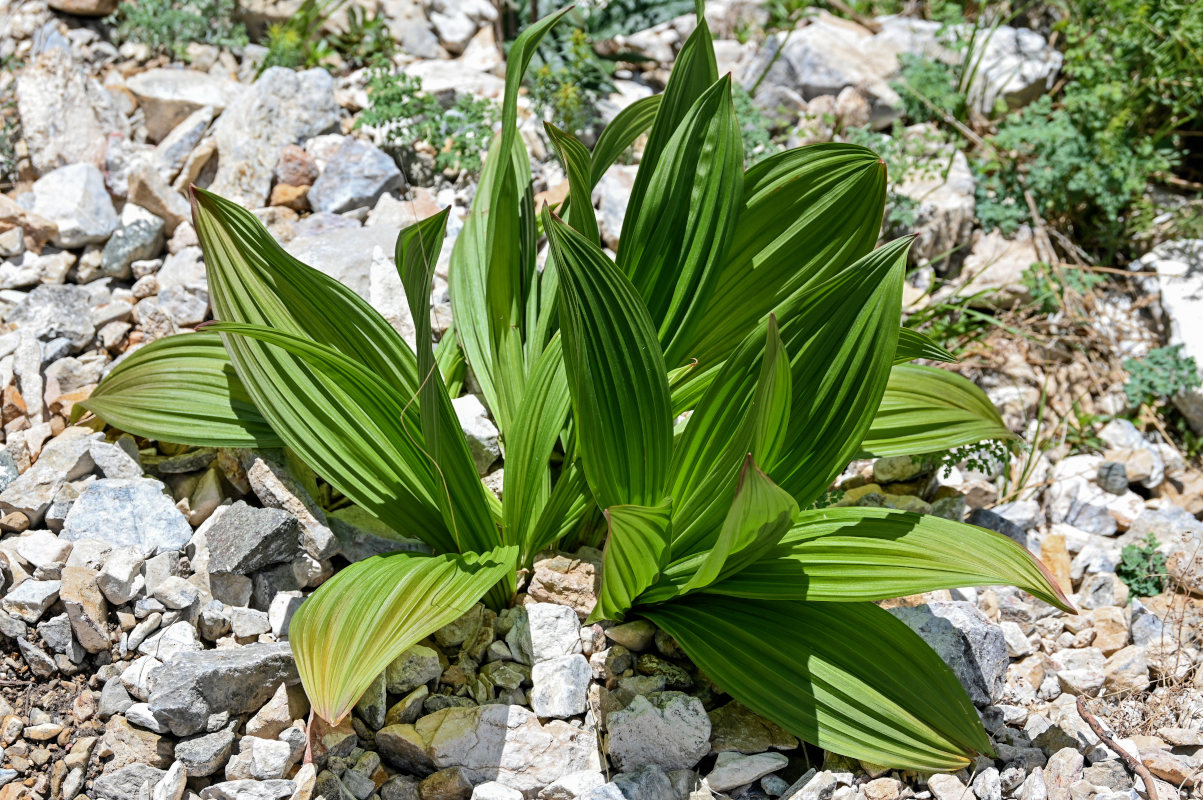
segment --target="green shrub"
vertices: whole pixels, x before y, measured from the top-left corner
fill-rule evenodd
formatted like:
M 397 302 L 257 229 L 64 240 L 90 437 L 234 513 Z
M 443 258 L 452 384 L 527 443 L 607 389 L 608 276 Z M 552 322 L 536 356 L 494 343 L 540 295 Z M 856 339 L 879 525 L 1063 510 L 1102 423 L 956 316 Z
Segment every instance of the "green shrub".
M 1050 314 L 1064 308 L 1066 293 L 1086 294 L 1107 281 L 1100 273 L 1065 265 L 1054 268 L 1043 262 L 1035 262 L 1022 272 L 1021 281 L 1032 297 L 1032 302 L 1042 313 Z
M 545 44 L 540 50 L 542 61 L 533 71 L 530 96 L 539 117 L 577 135 L 590 131 L 600 120 L 599 103 L 614 91 L 612 76 L 612 65 L 598 57 L 589 42 L 587 34 L 581 28 L 573 28 L 566 43 L 560 43 L 559 49 Z
M 942 121 L 942 117 L 933 110 L 933 106 L 956 119 L 964 119 L 967 112 L 967 97 L 960 87 L 960 71 L 958 67 L 921 55 L 905 53 L 900 56 L 900 66 L 899 79 L 890 83 L 901 98 L 905 117 L 913 122 Z
M 106 21 L 115 25 L 112 38 L 119 43 L 128 41 L 147 45 L 152 51 L 183 59 L 187 58 L 186 49 L 189 43 L 203 43 L 228 48 L 240 48 L 247 44 L 247 35 L 244 26 L 233 19 L 237 9 L 235 0 L 136 0 L 136 2 L 122 2 Z
M 355 68 L 389 59 L 395 50 L 385 19 L 377 14 L 369 18 L 365 10 L 353 4 L 346 8 L 345 30 L 323 30 L 331 16 L 347 4 L 347 0 L 305 0 L 296 13 L 284 21 L 268 26 L 266 37 L 267 52 L 259 67 L 260 73 L 267 68 L 277 66 L 293 69 L 340 65 L 344 67 Z
M 1198 368 L 1194 358 L 1183 354 L 1181 344 L 1151 349 L 1145 357 L 1139 359 L 1131 358 L 1124 360 L 1123 367 L 1129 374 L 1129 379 L 1124 388 L 1125 395 L 1133 405 L 1153 406 L 1182 392 L 1199 388 L 1201 384 Z
M 485 488 L 474 465 L 432 342 L 429 297 L 450 208 L 399 232 L 395 256 L 416 329 L 416 352 L 356 293 L 288 255 L 249 211 L 209 193 L 194 189 L 195 224 L 204 252 L 217 324 L 211 330 L 160 339 L 121 361 L 81 408 L 140 436 L 201 446 L 276 447 L 283 445 L 361 510 L 424 542 L 435 555 L 399 552 L 354 563 L 320 586 L 291 620 L 290 643 L 315 715 L 337 724 L 391 660 L 480 601 L 499 609 L 515 599 L 516 571 L 559 542 L 606 538 L 595 621 L 644 617 L 664 630 L 715 683 L 743 704 L 820 747 L 879 764 L 926 771 L 959 769 L 992 748 L 970 700 L 952 672 L 916 633 L 872 601 L 960 585 L 1013 583 L 1066 610 L 1071 606 L 1032 556 L 1006 537 L 961 523 L 881 508 L 810 508 L 855 455 L 901 456 L 1012 437 L 981 390 L 949 371 L 905 362 L 948 355 L 899 322 L 907 239 L 876 248 L 886 183 L 877 154 L 850 144 L 825 144 L 775 154 L 746 170 L 729 77 L 720 78 L 704 20 L 686 42 L 663 95 L 625 110 L 603 131 L 591 153 L 577 138 L 547 125 L 571 188 L 559 218 L 545 208 L 536 222 L 528 155 L 517 127 L 517 90 L 535 44 L 556 18 L 529 27 L 512 45 L 500 135 L 493 140 L 470 212 L 451 252 L 449 279 L 457 340 L 506 445 L 502 501 Z M 647 136 L 615 262 L 603 251 L 590 195 L 606 169 L 645 131 Z M 537 269 L 540 224 L 548 239 L 545 267 Z
M 419 142 L 430 143 L 437 151 L 435 167 L 441 171 L 477 173 L 480 169 L 480 155 L 491 137 L 496 119 L 495 105 L 465 92 L 458 92 L 436 95 L 422 90 L 420 79 L 395 70 L 386 63 L 371 68 L 368 80 L 369 107 L 363 110 L 356 121 L 356 127 L 370 127 L 379 129 L 391 144 L 407 148 Z
M 1116 574 L 1128 587 L 1133 597 L 1151 597 L 1161 593 L 1165 589 L 1167 573 L 1166 556 L 1158 551 L 1158 542 L 1150 533 L 1142 544 L 1129 544 L 1121 550 L 1121 561 L 1116 570 Z

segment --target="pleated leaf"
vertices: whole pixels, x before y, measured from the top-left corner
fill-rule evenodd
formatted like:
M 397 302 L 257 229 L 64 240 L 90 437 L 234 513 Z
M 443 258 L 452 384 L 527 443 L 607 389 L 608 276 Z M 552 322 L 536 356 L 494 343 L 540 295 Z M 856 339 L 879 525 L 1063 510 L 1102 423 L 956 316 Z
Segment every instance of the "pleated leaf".
M 739 124 L 732 104 L 730 75 L 708 88 L 693 104 L 666 145 L 652 173 L 639 206 L 627 212 L 617 255 L 617 266 L 630 277 L 656 324 L 667 364 L 676 368 L 689 360 L 688 346 L 710 295 L 736 222 L 743 178 L 743 150 Z
M 392 553 L 352 563 L 323 584 L 302 605 L 290 622 L 289 640 L 301 679 L 315 714 L 334 725 L 343 720 L 369 685 L 391 662 L 415 644 L 464 614 L 512 568 L 518 550 L 509 546 L 481 554 L 428 556 L 409 553 Z
M 862 446 L 863 452 L 879 457 L 934 453 L 987 440 L 1008 440 L 1016 437 L 1004 424 L 997 410 L 983 391 L 966 378 L 946 370 L 919 365 L 906 364 L 893 366 L 885 393 Z
M 236 372 L 256 407 L 284 443 L 312 469 L 357 504 L 399 530 L 416 534 L 438 549 L 456 549 L 436 504 L 439 487 L 424 451 L 417 402 L 410 403 L 418 389 L 415 355 L 380 314 L 342 284 L 304 265 L 284 252 L 251 213 L 210 193 L 194 190 L 194 220 L 205 255 L 214 314 L 220 321 L 261 326 L 320 345 L 359 365 L 380 386 L 378 403 L 397 402 L 405 412 L 389 410 L 390 420 L 378 406 L 368 407 L 328 375 L 282 347 L 245 336 L 222 335 Z
M 809 145 L 766 158 L 749 169 L 744 177 L 742 207 L 720 273 L 692 343 L 683 349 L 706 370 L 726 357 L 757 322 L 808 283 L 813 285 L 833 276 L 872 250 L 880 231 L 885 199 L 885 167 L 878 156 L 867 149 L 847 143 Z
M 918 635 L 888 613 L 870 603 L 819 603 L 718 598 L 701 593 L 638 611 L 668 633 L 707 676 L 739 702 L 804 740 L 835 753 L 889 767 L 927 771 L 951 771 L 967 766 L 977 753 L 989 754 L 992 749 L 972 704 L 954 674 Z
M 739 486 L 714 546 L 706 553 L 705 559 L 680 592 L 685 593 L 701 589 L 739 572 L 773 550 L 783 535 L 790 529 L 794 516 L 798 511 L 797 503 L 789 494 L 778 487 L 758 468 L 749 455 L 740 478 Z
M 75 405 L 73 420 L 77 420 L 85 409 L 111 425 L 134 435 L 165 442 L 212 447 L 270 448 L 283 446 L 283 442 L 258 411 L 238 378 L 220 337 L 214 333 L 200 332 L 170 336 L 148 344 L 128 355 L 102 380 L 88 399 Z
M 904 327 L 899 330 L 898 348 L 896 352 L 894 363 L 899 365 L 919 358 L 950 363 L 957 361 L 956 357 L 921 332 Z
M 1044 565 L 1021 546 L 1000 533 L 942 518 L 880 508 L 830 508 L 801 512 L 784 538 L 762 558 L 734 575 L 708 588 L 709 592 L 736 597 L 834 602 L 871 601 L 961 587 L 1001 584 L 1014 585 L 1070 613 L 1076 613 L 1060 587 Z
M 657 114 L 663 95 L 652 95 L 635 101 L 620 111 L 614 118 L 601 132 L 593 149 L 591 164 L 591 187 L 596 186 L 604 174 L 634 143 L 636 139 L 650 128 Z
M 588 482 L 600 507 L 658 504 L 664 499 L 672 444 L 672 426 L 666 370 L 650 317 L 631 284 L 596 245 L 545 210 L 544 222 L 552 254 L 560 271 L 559 306 L 565 365 L 572 401 L 576 443 Z
M 475 464 L 436 362 L 432 341 L 429 301 L 435 266 L 444 241 L 447 219 L 450 209 L 445 210 L 401 230 L 396 243 L 395 258 L 415 326 L 417 367 L 421 382 L 418 395 L 425 450 L 437 470 L 443 491 L 437 494 L 444 521 L 459 545 L 458 550 L 481 550 L 500 543 L 498 533 L 493 524 L 486 500 L 486 491 L 478 476 Z
M 566 218 L 569 224 L 591 241 L 600 242 L 600 236 L 595 212 L 592 205 L 590 177 L 591 161 L 589 151 L 576 137 L 558 128 L 550 123 L 545 123 L 545 129 L 559 156 L 569 180 L 569 194 Z M 561 210 L 562 218 L 566 214 Z
M 608 533 L 603 553 L 602 573 L 597 603 L 588 620 L 594 622 L 605 619 L 621 621 L 638 596 L 658 579 L 668 559 L 671 517 L 671 501 L 666 501 L 654 506 L 618 505 L 606 509 L 605 514 L 608 525 Z

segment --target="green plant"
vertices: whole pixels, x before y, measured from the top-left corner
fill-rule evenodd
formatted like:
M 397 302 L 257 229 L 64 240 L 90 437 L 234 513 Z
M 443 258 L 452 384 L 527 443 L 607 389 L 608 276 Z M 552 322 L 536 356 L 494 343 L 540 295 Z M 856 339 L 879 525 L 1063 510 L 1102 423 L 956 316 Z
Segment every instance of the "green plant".
M 260 64 L 258 73 L 275 66 L 293 69 L 304 67 L 315 67 L 333 56 L 334 52 L 327 39 L 320 35 L 322 27 L 333 13 L 347 0 L 304 0 L 296 12 L 284 21 L 268 25 L 266 42 L 267 52 Z
M 958 67 L 926 56 L 905 53 L 900 56 L 899 79 L 890 83 L 902 100 L 905 117 L 913 122 L 942 121 L 939 110 L 956 119 L 964 119 L 967 113 L 967 97 L 961 85 L 961 75 Z
M 315 715 L 337 724 L 390 661 L 481 599 L 498 609 L 514 598 L 516 570 L 557 542 L 606 538 L 599 597 L 590 619 L 646 618 L 664 630 L 725 692 L 809 742 L 872 763 L 930 771 L 958 769 L 991 747 L 971 702 L 949 668 L 916 635 L 872 600 L 976 583 L 1013 583 L 1066 610 L 1072 607 L 1036 559 L 1005 536 L 959 523 L 875 507 L 807 510 L 857 454 L 905 455 L 1012 437 L 981 390 L 952 372 L 905 362 L 948 355 L 899 321 L 907 239 L 874 250 L 884 205 L 885 177 L 876 153 L 848 144 L 819 145 L 776 154 L 745 171 L 729 76 L 720 79 L 704 19 L 686 42 L 663 95 L 627 108 L 602 132 L 592 153 L 571 134 L 546 126 L 570 181 L 562 218 L 541 212 L 549 250 L 541 271 L 528 155 L 517 127 L 517 93 L 535 45 L 556 16 L 528 28 L 511 47 L 500 134 L 493 140 L 469 214 L 452 250 L 449 278 L 457 338 L 506 446 L 502 502 L 483 487 L 454 414 L 429 325 L 429 295 L 449 210 L 400 231 L 395 257 L 416 326 L 416 353 L 355 292 L 288 256 L 249 211 L 200 189 L 193 191 L 194 220 L 205 254 L 216 324 L 211 330 L 161 339 L 122 360 L 81 407 L 136 435 L 197 445 L 287 448 L 365 512 L 422 541 L 437 555 L 396 553 L 363 560 L 339 572 L 308 598 L 291 622 L 290 642 Z M 603 252 L 590 196 L 605 170 L 646 130 L 647 135 L 615 262 Z
M 750 93 L 739 84 L 733 84 L 733 101 L 736 114 L 739 119 L 745 154 L 745 165 L 749 167 L 778 152 L 782 149 L 772 136 L 773 123 L 755 104 Z
M 138 0 L 134 2 L 122 2 L 106 21 L 114 25 L 113 37 L 116 42 L 129 41 L 147 45 L 155 52 L 168 54 L 176 58 L 187 59 L 187 45 L 196 42 L 228 48 L 240 48 L 247 44 L 247 35 L 244 26 L 233 19 L 237 9 L 235 0 Z
M 1158 551 L 1158 542 L 1153 535 L 1149 534 L 1142 544 L 1129 544 L 1121 550 L 1121 561 L 1116 570 L 1116 574 L 1129 588 L 1133 597 L 1151 597 L 1161 593 L 1165 589 L 1167 572 L 1166 556 Z
M 363 8 L 352 3 L 346 10 L 345 30 L 341 29 L 329 33 L 326 38 L 330 46 L 340 57 L 346 66 L 354 69 L 392 58 L 395 48 L 385 17 L 375 14 L 369 17 Z
M 1183 354 L 1181 345 L 1174 345 L 1150 350 L 1144 358 L 1128 358 L 1123 363 L 1123 367 L 1129 374 L 1129 379 L 1124 388 L 1125 395 L 1133 405 L 1143 405 L 1152 407 L 1182 392 L 1199 388 L 1201 384 L 1198 368 L 1194 358 Z
M 1042 313 L 1051 314 L 1065 307 L 1065 293 L 1086 294 L 1107 281 L 1102 274 L 1066 265 L 1055 268 L 1043 262 L 1035 262 L 1022 272 L 1021 281 L 1032 297 L 1032 302 Z
M 573 28 L 566 42 L 555 48 L 545 44 L 540 50 L 541 62 L 534 70 L 531 85 L 531 99 L 540 118 L 554 123 L 572 133 L 579 135 L 591 130 L 599 121 L 598 104 L 614 90 L 612 78 L 613 66 L 597 56 L 584 30 Z
M 480 154 L 491 138 L 496 120 L 495 105 L 468 93 L 455 92 L 437 95 L 421 90 L 421 79 L 393 69 L 390 64 L 378 64 L 369 71 L 367 88 L 370 104 L 356 119 L 356 127 L 371 127 L 379 130 L 388 141 L 397 146 L 408 147 L 420 142 L 428 143 L 436 147 L 435 167 L 441 171 L 476 173 L 480 171 Z
M 1069 447 L 1071 453 L 1094 453 L 1101 452 L 1106 449 L 1106 444 L 1097 431 L 1098 426 L 1107 422 L 1109 418 L 1105 415 L 1095 414 L 1089 414 L 1082 411 L 1080 403 L 1076 401 L 1072 404 L 1071 412 L 1065 419 L 1064 441 Z

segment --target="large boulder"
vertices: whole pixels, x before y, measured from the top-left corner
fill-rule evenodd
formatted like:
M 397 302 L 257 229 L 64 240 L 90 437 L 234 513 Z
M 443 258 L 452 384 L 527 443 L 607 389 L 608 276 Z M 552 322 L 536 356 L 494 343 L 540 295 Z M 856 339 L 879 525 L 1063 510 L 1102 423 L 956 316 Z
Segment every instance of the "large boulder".
M 108 193 L 102 172 L 91 163 L 78 163 L 61 167 L 47 173 L 33 184 L 33 212 L 54 222 L 58 229 L 50 241 L 60 248 L 75 248 L 94 243 L 104 243 L 117 227 L 120 221 Z
M 300 72 L 278 67 L 268 69 L 225 110 L 215 127 L 215 137 L 219 155 L 219 166 L 211 187 L 212 191 L 251 208 L 263 207 L 268 198 L 273 173 L 283 148 L 335 128 L 340 118 L 340 110 L 334 95 L 334 81 L 324 69 L 312 69 Z
M 1002 696 L 1009 659 L 1005 636 L 999 626 L 991 622 L 974 604 L 961 601 L 940 601 L 912 607 L 897 607 L 889 610 L 892 614 L 918 634 L 954 672 L 976 706 L 985 706 L 998 701 Z

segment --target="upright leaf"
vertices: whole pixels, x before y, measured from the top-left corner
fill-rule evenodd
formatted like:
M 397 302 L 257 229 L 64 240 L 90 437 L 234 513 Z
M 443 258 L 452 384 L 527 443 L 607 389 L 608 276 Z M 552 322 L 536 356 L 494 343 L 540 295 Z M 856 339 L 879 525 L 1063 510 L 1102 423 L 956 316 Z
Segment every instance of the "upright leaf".
M 634 505 L 655 506 L 664 498 L 672 445 L 672 427 L 666 371 L 650 318 L 632 285 L 596 245 L 546 211 L 544 218 L 551 250 L 561 273 L 560 314 L 565 363 L 572 401 L 575 436 L 587 479 L 599 506 Z
M 238 377 L 218 334 L 201 332 L 169 336 L 146 345 L 123 358 L 101 382 L 88 399 L 75 404 L 74 421 L 86 409 L 114 427 L 132 434 L 165 442 L 214 447 L 270 448 L 283 446 L 283 442 L 259 412 Z
M 870 603 L 811 603 L 795 601 L 761 601 L 713 597 L 701 594 L 638 610 L 672 637 L 707 676 L 744 705 L 806 741 L 842 755 L 890 767 L 932 772 L 962 769 L 977 753 L 990 754 L 990 745 L 973 706 L 954 674 L 921 638 L 887 612 Z
M 332 725 L 343 720 L 369 685 L 392 661 L 415 644 L 469 611 L 474 604 L 512 568 L 517 548 L 499 548 L 484 554 L 428 556 L 408 553 L 375 556 L 342 568 L 305 601 L 290 622 L 289 639 L 296 664 L 314 712 Z
M 556 148 L 569 180 L 569 192 L 567 218 L 568 223 L 591 241 L 600 242 L 596 216 L 591 202 L 590 165 L 590 155 L 584 145 L 574 136 L 557 128 L 550 123 L 545 123 L 545 128 L 551 141 Z
M 589 618 L 590 622 L 606 619 L 621 620 L 639 595 L 657 580 L 668 559 L 671 517 L 671 501 L 667 500 L 655 506 L 618 505 L 607 508 L 605 514 L 608 525 L 608 533 L 603 555 L 602 575 L 597 603 Z
M 965 378 L 947 370 L 912 364 L 894 366 L 877 412 L 861 446 L 864 452 L 879 457 L 934 453 L 987 440 L 1009 440 L 1015 437 L 1002 420 L 996 408 L 982 390 Z
M 749 169 L 744 178 L 742 205 L 720 274 L 696 332 L 696 338 L 684 351 L 700 361 L 703 372 L 725 358 L 750 328 L 806 284 L 814 285 L 830 278 L 872 250 L 880 231 L 885 199 L 885 166 L 874 152 L 855 145 L 834 143 L 805 146 L 766 158 Z
M 638 100 L 621 110 L 609 124 L 605 126 L 598 138 L 592 153 L 590 184 L 591 188 L 596 186 L 604 174 L 628 148 L 632 146 L 636 139 L 650 128 L 656 116 L 660 106 L 662 95 L 656 94 Z
M 711 292 L 736 223 L 743 176 L 743 151 L 740 130 L 731 98 L 730 75 L 708 88 L 692 105 L 665 146 L 638 206 L 630 209 L 625 219 L 616 265 L 629 276 L 648 307 L 666 355 L 666 363 L 674 367 L 690 360 L 687 349 Z
M 500 543 L 500 538 L 492 521 L 482 484 L 435 359 L 429 309 L 429 300 L 434 271 L 443 242 L 449 208 L 401 230 L 396 243 L 396 264 L 404 286 L 415 328 L 417 368 L 421 379 L 419 394 L 420 413 L 425 449 L 437 472 L 443 489 L 437 496 L 444 521 L 462 550 L 483 550 Z

